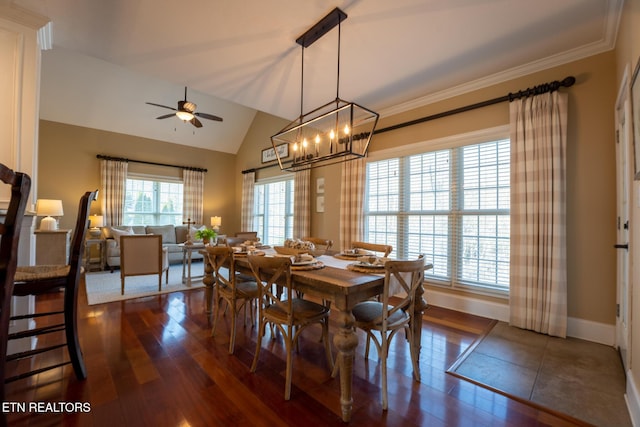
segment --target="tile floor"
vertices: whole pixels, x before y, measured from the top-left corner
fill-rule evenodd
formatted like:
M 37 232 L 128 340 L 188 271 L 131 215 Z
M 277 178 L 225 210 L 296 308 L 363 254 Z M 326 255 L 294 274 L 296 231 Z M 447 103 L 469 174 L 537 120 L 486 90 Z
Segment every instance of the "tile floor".
M 573 338 L 562 339 L 514 328 L 500 321 L 455 370 L 457 374 L 497 389 L 509 394 L 569 415 L 597 426 L 632 426 L 624 398 L 625 388 L 625 378 L 618 352 L 612 347 Z

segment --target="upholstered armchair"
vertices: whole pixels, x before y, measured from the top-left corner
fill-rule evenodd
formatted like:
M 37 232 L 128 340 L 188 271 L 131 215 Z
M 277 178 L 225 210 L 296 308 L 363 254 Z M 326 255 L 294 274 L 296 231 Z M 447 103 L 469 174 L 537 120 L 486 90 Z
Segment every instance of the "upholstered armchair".
M 162 244 L 162 235 L 124 235 L 120 237 L 120 254 L 121 294 L 124 295 L 125 281 L 125 276 L 133 276 L 158 274 L 158 290 L 161 291 L 162 272 L 165 272 L 166 276 L 165 282 L 168 283 L 168 274 L 169 270 L 168 251 Z

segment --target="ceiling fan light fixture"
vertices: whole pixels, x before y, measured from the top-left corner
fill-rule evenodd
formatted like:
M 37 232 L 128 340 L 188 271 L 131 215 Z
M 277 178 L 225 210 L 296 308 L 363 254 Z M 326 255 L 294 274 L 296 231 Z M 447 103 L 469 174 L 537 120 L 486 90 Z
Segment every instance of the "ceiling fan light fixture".
M 178 117 L 179 118 L 184 121 L 189 121 L 193 119 L 195 117 L 194 116 L 191 112 L 187 111 L 177 111 L 176 114 Z

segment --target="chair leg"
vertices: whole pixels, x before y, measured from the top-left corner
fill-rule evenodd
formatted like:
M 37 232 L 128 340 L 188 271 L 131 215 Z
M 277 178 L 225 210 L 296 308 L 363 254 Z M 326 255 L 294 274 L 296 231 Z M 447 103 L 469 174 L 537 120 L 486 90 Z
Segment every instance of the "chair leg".
M 230 306 L 231 310 L 231 326 L 230 335 L 229 354 L 233 354 L 234 350 L 235 342 L 236 330 L 237 314 L 238 310 L 236 306 L 235 305 L 235 299 Z
M 367 359 L 368 359 L 370 344 L 370 338 L 369 331 L 367 331 L 366 341 L 365 352 L 364 358 Z
M 388 408 L 387 382 L 387 362 L 388 344 L 388 340 L 383 337 L 382 340 L 382 355 L 380 355 L 381 359 L 382 367 L 381 365 L 382 385 L 381 393 L 382 395 L 382 408 L 385 412 Z
M 293 348 L 294 343 L 293 342 L 295 332 L 293 327 L 289 327 L 288 331 L 289 337 L 285 338 L 285 343 L 287 355 L 286 365 L 285 396 L 285 400 L 290 400 L 291 391 L 292 371 L 292 364 L 293 360 L 292 356 Z
M 420 374 L 418 362 L 418 358 L 419 348 L 415 345 L 412 332 L 410 328 L 406 328 L 406 335 L 408 339 L 408 343 L 410 347 L 410 355 L 412 360 L 413 370 L 413 376 L 415 381 L 420 382 Z
M 87 375 L 82 352 L 78 339 L 77 324 L 77 294 L 67 293 L 65 291 L 64 303 L 65 307 L 64 312 L 65 332 L 67 348 L 72 365 L 77 379 L 82 380 L 86 379 Z
M 256 345 L 256 349 L 253 362 L 250 371 L 253 372 L 256 370 L 262 343 L 262 339 L 265 333 L 266 327 L 266 322 L 261 319 L 259 321 L 259 328 Z

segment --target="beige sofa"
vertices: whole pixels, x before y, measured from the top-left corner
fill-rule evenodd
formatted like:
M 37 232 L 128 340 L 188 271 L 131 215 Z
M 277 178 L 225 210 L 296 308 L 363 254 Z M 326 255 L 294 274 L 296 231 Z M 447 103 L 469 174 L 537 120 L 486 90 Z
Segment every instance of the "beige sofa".
M 111 270 L 121 265 L 120 256 L 119 237 L 123 235 L 132 234 L 137 234 L 142 235 L 147 234 L 162 235 L 162 245 L 167 247 L 168 257 L 169 263 L 181 263 L 183 259 L 183 252 L 180 244 L 187 240 L 187 225 L 181 225 L 177 226 L 171 225 L 163 225 L 161 226 L 115 226 L 102 228 L 102 235 L 106 240 L 106 262 Z M 192 225 L 191 230 L 192 242 L 198 242 L 194 235 L 196 230 L 204 226 L 202 225 Z M 196 251 L 192 251 L 192 260 L 202 259 L 204 257 Z

